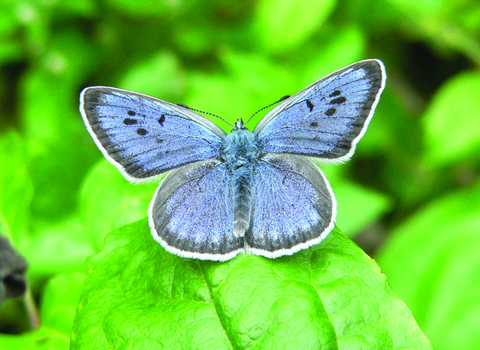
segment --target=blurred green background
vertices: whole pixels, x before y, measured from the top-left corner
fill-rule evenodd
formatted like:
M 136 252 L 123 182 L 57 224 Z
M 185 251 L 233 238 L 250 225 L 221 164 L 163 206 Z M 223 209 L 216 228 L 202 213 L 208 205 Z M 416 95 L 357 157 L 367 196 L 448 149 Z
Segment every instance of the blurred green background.
M 36 335 L 0 335 L 0 345 L 13 343 L 22 336 L 35 349 L 37 339 L 53 330 L 58 338 L 58 348 L 68 348 L 70 330 L 86 271 L 85 258 L 101 249 L 104 236 L 112 229 L 145 217 L 156 184 L 134 186 L 126 182 L 114 167 L 106 162 L 87 132 L 78 111 L 78 95 L 85 86 L 106 85 L 132 90 L 221 115 L 232 123 L 238 118 L 248 118 L 253 112 L 287 94 L 293 94 L 324 75 L 364 58 L 380 58 L 387 68 L 387 84 L 374 117 L 351 162 L 338 166 L 323 166 L 337 197 L 339 209 L 337 225 L 378 261 L 394 290 L 405 301 L 435 349 L 472 349 L 480 347 L 480 156 L 480 5 L 477 0 L 386 0 L 380 1 L 304 0 L 191 1 L 173 0 L 0 0 L 0 230 L 29 261 L 28 310 L 38 309 L 43 326 Z M 9 304 L 0 313 L 0 323 L 8 324 Z M 231 128 L 216 118 L 212 119 L 228 133 Z M 252 129 L 264 114 L 258 114 L 248 126 Z

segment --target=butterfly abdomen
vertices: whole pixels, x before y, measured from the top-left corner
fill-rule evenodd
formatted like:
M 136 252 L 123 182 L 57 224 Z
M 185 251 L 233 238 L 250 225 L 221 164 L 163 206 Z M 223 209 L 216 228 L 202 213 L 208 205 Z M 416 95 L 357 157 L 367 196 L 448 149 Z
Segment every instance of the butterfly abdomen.
M 251 216 L 252 197 L 251 186 L 251 167 L 244 166 L 236 170 L 233 177 L 234 191 L 234 235 L 237 237 L 242 237 L 250 226 Z
M 243 237 L 250 225 L 252 209 L 252 188 L 251 184 L 252 172 L 257 160 L 257 146 L 255 136 L 241 124 L 233 129 L 232 133 L 227 136 L 225 140 L 223 156 L 228 165 L 232 178 L 234 209 L 234 219 L 233 223 L 234 233 L 235 237 Z

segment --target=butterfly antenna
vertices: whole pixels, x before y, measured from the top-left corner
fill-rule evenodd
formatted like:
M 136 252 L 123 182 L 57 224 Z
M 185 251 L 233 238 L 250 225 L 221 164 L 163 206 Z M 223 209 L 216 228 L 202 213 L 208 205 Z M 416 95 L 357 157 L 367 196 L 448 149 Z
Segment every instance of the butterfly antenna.
M 290 97 L 290 95 L 285 95 L 276 101 L 258 110 L 246 121 L 244 125 L 246 125 L 252 118 L 254 116 L 263 110 L 269 108 L 274 105 Z
M 179 106 L 190 110 L 204 114 L 210 115 L 216 117 L 220 119 L 232 127 L 234 127 L 234 125 L 233 125 L 223 118 L 217 115 L 212 113 L 199 110 L 188 106 L 184 104 L 178 103 L 176 104 Z

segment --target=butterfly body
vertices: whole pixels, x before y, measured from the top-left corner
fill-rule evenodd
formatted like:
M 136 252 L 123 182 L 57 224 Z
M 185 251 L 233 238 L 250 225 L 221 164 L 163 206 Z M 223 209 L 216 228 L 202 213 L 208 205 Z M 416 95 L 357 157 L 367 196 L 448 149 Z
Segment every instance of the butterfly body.
M 245 236 L 244 235 L 250 224 L 252 204 L 252 200 L 251 183 L 252 175 L 258 161 L 259 152 L 255 135 L 244 127 L 243 121 L 240 120 L 236 122 L 234 129 L 225 137 L 223 156 L 226 162 L 228 172 L 232 179 L 234 207 L 234 236 L 239 237 Z
M 317 81 L 291 97 L 284 99 L 262 119 L 252 132 L 239 119 L 228 135 L 211 121 L 182 105 L 178 105 L 137 93 L 109 87 L 93 87 L 83 90 L 80 99 L 80 110 L 88 130 L 105 156 L 129 181 L 138 182 L 156 179 L 164 172 L 170 171 L 158 188 L 149 207 L 148 217 L 153 237 L 168 251 L 183 257 L 225 261 L 243 252 L 251 253 L 271 258 L 292 254 L 322 241 L 333 228 L 336 215 L 336 201 L 332 190 L 324 175 L 309 157 L 314 157 L 327 162 L 344 162 L 354 153 L 356 145 L 365 132 L 385 84 L 384 64 L 377 60 L 365 60 L 353 64 Z

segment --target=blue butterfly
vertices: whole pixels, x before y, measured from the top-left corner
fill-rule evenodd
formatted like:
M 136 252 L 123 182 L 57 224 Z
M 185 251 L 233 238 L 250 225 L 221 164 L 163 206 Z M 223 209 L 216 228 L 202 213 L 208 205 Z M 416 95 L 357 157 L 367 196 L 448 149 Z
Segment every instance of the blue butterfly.
M 364 60 L 348 66 L 317 81 L 295 95 L 283 100 L 262 119 L 251 133 L 241 119 L 236 122 L 231 133 L 227 134 L 209 120 L 185 106 L 171 103 L 138 93 L 109 87 L 90 87 L 83 90 L 80 97 L 80 110 L 88 130 L 104 155 L 131 182 L 148 181 L 160 177 L 163 172 L 170 171 L 157 190 L 150 205 L 148 215 L 152 235 L 167 251 L 183 257 L 209 260 L 226 261 L 243 252 L 274 258 L 292 254 L 322 241 L 333 228 L 336 215 L 336 201 L 330 185 L 321 171 L 308 157 L 315 157 L 330 163 L 346 162 L 352 155 L 358 142 L 365 132 L 384 88 L 386 76 L 383 64 L 380 60 Z

